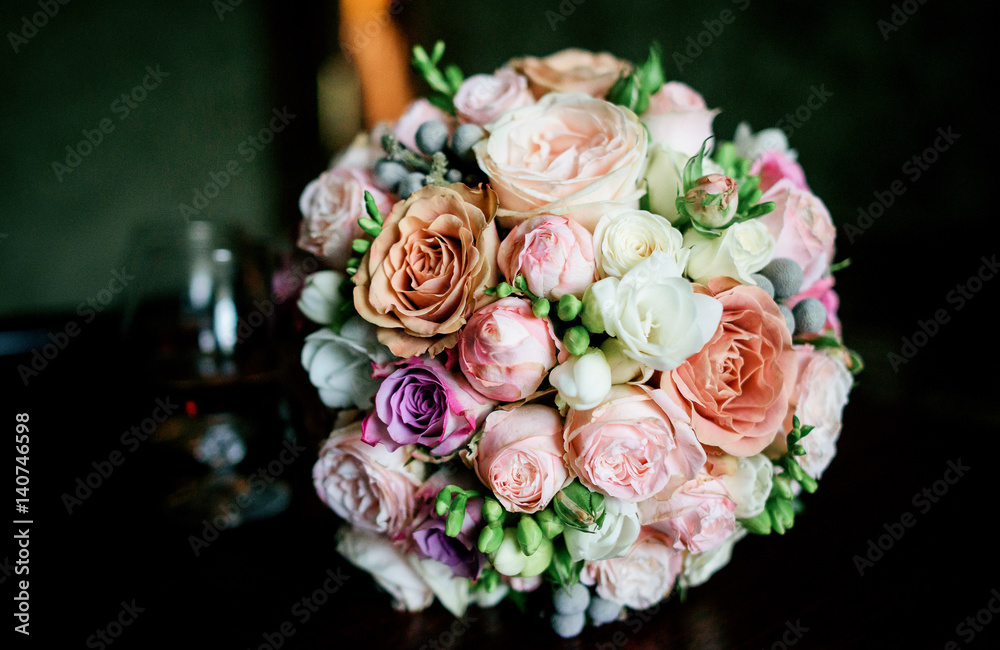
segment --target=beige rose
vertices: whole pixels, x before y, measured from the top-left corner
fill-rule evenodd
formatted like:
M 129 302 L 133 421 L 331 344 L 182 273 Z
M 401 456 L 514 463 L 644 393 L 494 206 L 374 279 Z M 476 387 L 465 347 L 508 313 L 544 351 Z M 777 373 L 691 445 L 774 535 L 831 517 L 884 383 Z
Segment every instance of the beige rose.
M 527 57 L 510 60 L 508 66 L 527 77 L 530 89 L 537 99 L 550 92 L 578 92 L 585 93 L 594 97 L 603 98 L 619 76 L 630 69 L 630 64 L 608 53 L 595 53 L 580 49 L 569 48 L 542 58 Z
M 475 190 L 458 183 L 446 187 L 428 186 L 412 194 L 407 200 L 397 203 L 385 220 L 382 230 L 365 255 L 355 276 L 354 302 L 359 314 L 379 328 L 378 337 L 398 357 L 416 356 L 428 351 L 434 355 L 456 344 L 460 329 L 475 310 L 492 300 L 483 293 L 486 287 L 496 284 L 496 261 L 499 239 L 493 220 L 498 203 L 496 194 L 488 188 Z

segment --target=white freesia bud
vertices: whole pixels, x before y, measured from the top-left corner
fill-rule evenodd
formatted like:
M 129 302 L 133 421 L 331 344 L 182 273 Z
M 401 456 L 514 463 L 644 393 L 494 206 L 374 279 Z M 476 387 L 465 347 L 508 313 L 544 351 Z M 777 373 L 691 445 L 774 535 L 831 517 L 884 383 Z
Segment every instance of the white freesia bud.
M 656 252 L 634 266 L 622 279 L 606 278 L 591 285 L 584 297 L 583 323 L 593 332 L 598 326 L 623 344 L 625 355 L 655 370 L 667 371 L 678 367 L 690 356 L 702 348 L 715 333 L 721 319 L 722 305 L 716 298 L 694 293 L 691 283 L 684 278 L 671 274 L 676 264 L 667 253 Z
M 745 528 L 737 526 L 733 534 L 718 546 L 700 553 L 690 553 L 686 555 L 681 576 L 681 584 L 690 587 L 696 587 L 706 582 L 719 570 L 728 564 L 731 558 L 733 546 L 748 533 Z
M 622 342 L 614 338 L 609 338 L 600 346 L 611 369 L 612 384 L 621 384 L 631 382 L 645 383 L 653 373 L 652 369 L 638 362 L 625 354 L 626 348 Z
M 605 497 L 605 519 L 601 528 L 593 532 L 586 532 L 570 528 L 564 530 L 564 538 L 571 557 L 574 561 L 584 560 L 593 561 L 622 557 L 626 554 L 639 535 L 641 527 L 638 514 L 638 506 L 634 503 L 623 501 L 613 497 Z
M 719 237 L 711 238 L 698 232 L 693 227 L 685 233 L 683 240 L 684 246 L 690 248 L 691 252 L 687 265 L 687 275 L 697 282 L 705 284 L 714 277 L 725 276 L 738 280 L 744 284 L 756 285 L 751 276 L 769 263 L 774 255 L 775 242 L 765 226 L 758 220 L 751 220 L 731 225 Z
M 312 321 L 322 325 L 329 325 L 333 320 L 339 306 L 343 299 L 339 293 L 341 283 L 346 279 L 346 275 L 340 271 L 328 270 L 314 273 L 306 277 L 304 287 L 297 305 L 300 311 Z
M 621 277 L 636 264 L 656 251 L 666 252 L 675 260 L 679 269 L 684 269 L 689 252 L 683 248 L 683 237 L 680 231 L 672 227 L 666 218 L 650 212 L 620 206 L 604 214 L 598 222 L 594 232 L 594 251 L 595 261 L 602 277 Z
M 772 461 L 762 454 L 739 458 L 737 462 L 737 468 L 734 474 L 719 476 L 737 505 L 734 513 L 737 519 L 747 519 L 759 515 L 763 510 L 772 486 L 774 470 Z
M 494 569 L 504 576 L 516 576 L 523 571 L 528 559 L 521 550 L 516 537 L 515 528 L 505 528 L 503 541 L 497 551 L 490 556 Z
M 386 537 L 356 528 L 346 524 L 337 533 L 336 550 L 355 566 L 371 574 L 379 585 L 383 587 L 394 599 L 393 605 L 396 610 L 419 611 L 429 606 L 433 601 L 433 593 L 419 574 L 411 567 L 403 553 Z
M 551 385 L 557 389 L 560 398 L 573 409 L 582 410 L 594 408 L 600 404 L 612 387 L 612 371 L 602 351 L 592 347 L 584 355 L 571 358 L 551 371 L 549 378 Z
M 363 410 L 371 408 L 371 399 L 376 393 L 379 383 L 371 378 L 372 363 L 385 363 L 392 359 L 388 349 L 378 342 L 375 327 L 359 317 L 353 317 L 345 323 L 338 334 L 326 327 L 306 337 L 301 356 L 302 364 L 308 373 L 311 383 L 318 388 L 320 397 L 324 404 L 331 408 L 346 408 L 352 406 Z

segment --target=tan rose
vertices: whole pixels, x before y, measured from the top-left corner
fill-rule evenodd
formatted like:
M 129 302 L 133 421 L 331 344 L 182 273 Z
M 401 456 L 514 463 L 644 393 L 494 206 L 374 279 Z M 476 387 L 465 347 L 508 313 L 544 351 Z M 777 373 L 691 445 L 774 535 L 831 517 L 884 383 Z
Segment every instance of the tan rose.
M 359 314 L 379 328 L 378 337 L 397 357 L 409 357 L 429 352 L 435 354 L 456 344 L 460 329 L 475 310 L 492 300 L 483 293 L 486 287 L 496 284 L 496 261 L 499 239 L 493 220 L 498 206 L 497 195 L 491 189 L 472 189 L 457 183 L 446 187 L 428 186 L 412 194 L 407 200 L 397 203 L 385 218 L 382 230 L 365 255 L 355 276 L 354 302 Z
M 595 53 L 580 49 L 569 48 L 542 58 L 526 57 L 511 60 L 507 65 L 528 78 L 530 90 L 537 99 L 549 92 L 580 92 L 602 99 L 619 76 L 631 67 L 629 63 L 608 53 Z

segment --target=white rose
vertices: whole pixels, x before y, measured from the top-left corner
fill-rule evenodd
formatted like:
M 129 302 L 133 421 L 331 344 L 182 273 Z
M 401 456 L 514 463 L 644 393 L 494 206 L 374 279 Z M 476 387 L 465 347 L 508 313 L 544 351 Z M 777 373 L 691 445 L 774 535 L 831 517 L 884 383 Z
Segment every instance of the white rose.
M 738 458 L 735 474 L 719 476 L 737 505 L 734 513 L 737 519 L 745 519 L 755 517 L 763 511 L 764 507 L 772 486 L 774 470 L 772 461 L 762 454 Z
M 411 567 L 404 554 L 385 537 L 347 525 L 338 530 L 336 546 L 338 552 L 357 567 L 371 574 L 379 584 L 394 598 L 393 607 L 398 610 L 419 611 L 429 606 L 433 601 L 433 593 L 418 573 Z
M 352 406 L 363 410 L 371 408 L 371 399 L 377 391 L 380 382 L 371 378 L 371 363 L 387 363 L 392 356 L 386 347 L 378 342 L 375 327 L 359 317 L 353 317 L 343 325 L 339 335 L 326 327 L 306 337 L 302 352 L 301 360 L 312 384 L 318 388 L 321 401 L 330 408 L 346 408 Z
M 683 248 L 683 236 L 680 231 L 672 227 L 667 219 L 653 213 L 624 206 L 607 212 L 599 221 L 594 232 L 594 258 L 602 277 L 621 277 L 636 264 L 656 251 L 663 251 L 673 258 L 679 269 L 684 269 L 689 252 Z
M 306 277 L 303 289 L 297 305 L 299 309 L 307 318 L 319 324 L 328 325 L 333 321 L 339 306 L 343 300 L 339 292 L 342 282 L 346 279 L 346 275 L 339 271 L 330 270 L 314 273 Z
M 656 370 L 666 371 L 674 369 L 703 347 L 715 333 L 721 319 L 722 304 L 713 297 L 694 293 L 691 283 L 674 273 L 675 261 L 668 253 L 655 252 L 634 266 L 623 278 L 605 278 L 591 285 L 584 297 L 584 321 L 592 331 L 603 330 L 623 343 L 625 355 Z
M 594 561 L 622 557 L 626 554 L 639 535 L 640 527 L 637 504 L 605 496 L 605 519 L 600 529 L 589 533 L 566 527 L 564 534 L 564 539 L 571 558 L 575 561 Z
M 800 359 L 798 384 L 799 396 L 796 414 L 803 425 L 811 425 L 815 428 L 800 441 L 806 451 L 805 455 L 798 458 L 799 463 L 810 476 L 819 479 L 836 454 L 836 443 L 841 431 L 843 410 L 846 405 L 853 382 L 853 377 L 840 357 L 817 351 L 811 351 L 811 346 L 795 346 Z
M 599 405 L 610 390 L 612 385 L 611 369 L 602 351 L 596 348 L 588 350 L 583 356 L 572 357 L 552 370 L 549 376 L 549 380 L 552 386 L 557 389 L 559 397 L 572 408 L 579 410 L 586 410 L 594 408 Z
M 684 169 L 690 159 L 687 155 L 659 143 L 655 143 L 651 146 L 645 175 L 650 211 L 666 218 L 672 223 L 676 223 L 680 217 L 676 205 L 676 198 L 683 195 L 682 178 Z M 722 167 L 707 157 L 702 162 L 703 175 L 725 173 Z
M 419 575 L 446 609 L 459 619 L 464 615 L 470 600 L 470 581 L 466 578 L 454 575 L 450 567 L 443 563 L 429 558 L 421 558 L 414 554 L 408 554 L 407 560 L 415 573 Z
M 684 234 L 684 246 L 692 249 L 687 264 L 687 275 L 697 282 L 707 284 L 713 277 L 724 276 L 738 280 L 744 284 L 756 285 L 750 276 L 760 270 L 770 262 L 774 255 L 775 241 L 764 225 L 758 220 L 751 220 L 732 225 L 718 237 L 710 238 L 691 228 Z
M 609 338 L 600 346 L 611 369 L 612 384 L 620 384 L 632 382 L 643 383 L 649 380 L 653 372 L 651 368 L 625 355 L 626 348 L 622 342 L 614 338 Z
M 700 553 L 690 553 L 685 557 L 683 571 L 681 575 L 681 583 L 688 587 L 695 587 L 705 583 L 719 570 L 729 563 L 735 543 L 747 535 L 747 531 L 738 525 L 734 533 L 719 546 Z
M 754 134 L 747 122 L 741 122 L 737 127 L 733 141 L 738 155 L 751 161 L 756 160 L 764 151 L 777 151 L 785 154 L 788 159 L 794 162 L 797 158 L 797 151 L 790 149 L 786 134 L 779 128 L 768 128 Z
M 411 459 L 403 447 L 391 452 L 383 445 L 372 446 L 362 441 L 362 423 L 358 421 L 334 431 L 324 443 L 312 471 L 314 486 L 320 499 L 342 518 L 358 528 L 381 534 L 395 535 L 411 524 L 417 506 L 416 492 L 423 480 L 425 469 L 422 462 Z

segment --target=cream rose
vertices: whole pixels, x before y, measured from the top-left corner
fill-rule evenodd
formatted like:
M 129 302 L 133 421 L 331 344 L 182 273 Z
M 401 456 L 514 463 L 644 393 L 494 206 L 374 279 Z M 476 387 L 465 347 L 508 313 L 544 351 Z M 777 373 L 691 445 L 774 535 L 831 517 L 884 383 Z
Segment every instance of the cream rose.
M 346 525 L 337 532 L 336 547 L 337 551 L 353 564 L 373 576 L 377 583 L 393 597 L 393 607 L 398 610 L 407 611 L 420 611 L 431 605 L 434 595 L 424 579 L 414 570 L 405 554 L 385 537 Z
M 508 63 L 510 67 L 524 75 L 529 81 L 531 90 L 537 99 L 550 92 L 575 92 L 584 93 L 594 97 L 603 98 L 622 72 L 626 72 L 630 67 L 629 63 L 608 53 L 595 53 L 580 49 L 568 48 L 543 58 L 529 57 L 514 59 Z
M 678 267 L 683 269 L 687 262 L 688 254 L 680 231 L 672 227 L 668 220 L 650 212 L 624 207 L 620 207 L 606 213 L 599 221 L 593 234 L 595 259 L 602 277 L 622 277 L 633 267 L 656 251 L 661 251 L 671 256 Z
M 589 288 L 584 298 L 584 322 L 591 331 L 604 330 L 623 344 L 625 355 L 656 370 L 670 370 L 680 365 L 691 355 L 697 352 L 713 336 L 721 318 L 722 306 L 716 299 L 694 293 L 691 283 L 682 277 L 675 259 L 666 252 L 656 251 L 630 269 L 621 279 L 611 277 L 600 280 Z
M 578 93 L 550 93 L 535 104 L 509 111 L 492 124 L 489 136 L 474 146 L 478 164 L 488 177 L 505 211 L 501 215 L 501 226 L 512 228 L 525 218 L 511 213 L 565 212 L 576 206 L 606 201 L 636 202 L 641 193 L 638 184 L 645 162 L 647 143 L 645 132 L 637 117 L 628 109 Z
M 416 506 L 415 494 L 424 477 L 424 466 L 422 462 L 411 459 L 403 448 L 390 453 L 384 446 L 372 447 L 361 440 L 362 428 L 360 422 L 355 422 L 342 429 L 335 430 L 323 445 L 313 469 L 314 486 L 321 500 L 341 517 L 356 527 L 376 533 L 394 536 L 411 524 Z
M 347 408 L 352 406 L 363 410 L 372 408 L 371 399 L 377 391 L 379 382 L 372 378 L 372 363 L 386 363 L 391 357 L 390 351 L 378 342 L 375 328 L 362 319 L 355 317 L 347 321 L 337 334 L 328 328 L 323 328 L 306 337 L 301 356 L 301 362 L 308 374 L 310 382 L 318 389 L 321 400 L 330 408 Z
M 774 254 L 775 242 L 768 230 L 758 219 L 734 224 L 725 230 L 719 237 L 711 238 L 691 228 L 684 234 L 683 245 L 690 250 L 690 256 L 687 262 L 686 275 L 696 282 L 706 284 L 713 278 L 719 276 L 731 277 L 744 284 L 757 285 L 750 275 L 759 271 L 770 262 Z
M 602 598 L 639 611 L 657 604 L 669 595 L 683 566 L 683 553 L 673 548 L 666 535 L 650 527 L 643 527 L 636 541 L 624 557 L 586 563 L 581 580 L 596 585 L 596 592 Z
M 773 483 L 774 468 L 771 460 L 762 454 L 737 458 L 735 471 L 731 474 L 725 474 L 718 476 L 725 486 L 736 505 L 735 516 L 739 519 L 748 519 L 756 516 L 763 511 Z
M 624 556 L 638 537 L 641 527 L 639 521 L 638 510 L 636 504 L 605 496 L 605 520 L 601 527 L 593 532 L 586 532 L 571 528 L 566 528 L 563 534 L 566 545 L 571 557 L 575 561 L 594 561 L 615 558 Z

